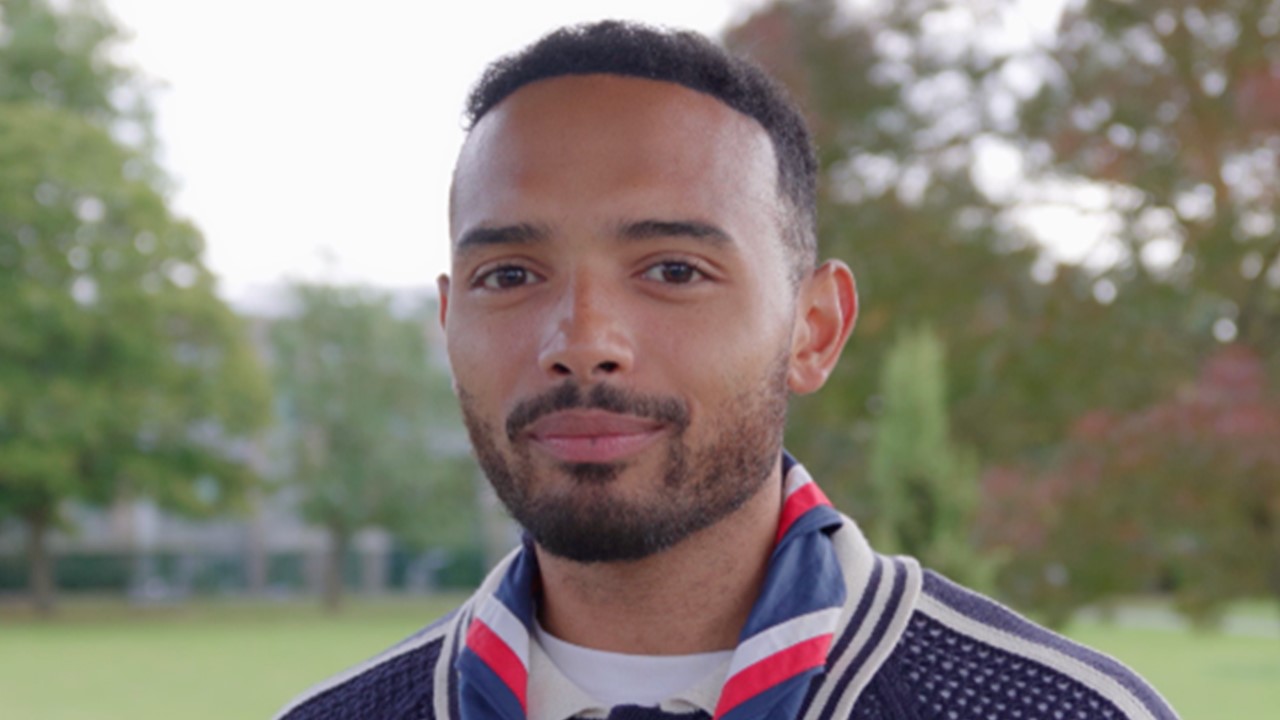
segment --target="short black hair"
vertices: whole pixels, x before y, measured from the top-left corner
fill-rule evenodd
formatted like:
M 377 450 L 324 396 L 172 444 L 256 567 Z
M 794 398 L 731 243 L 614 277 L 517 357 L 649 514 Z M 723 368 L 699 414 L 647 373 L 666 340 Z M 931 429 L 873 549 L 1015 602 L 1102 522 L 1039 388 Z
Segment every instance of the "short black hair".
M 611 20 L 560 28 L 518 52 L 499 59 L 488 67 L 468 97 L 466 115 L 470 130 L 496 105 L 521 88 L 536 81 L 569 75 L 610 74 L 674 83 L 711 96 L 759 123 L 769 135 L 777 157 L 779 190 L 791 217 L 784 219 L 784 238 L 795 258 L 793 270 L 797 280 L 816 260 L 816 187 L 817 163 L 809 131 L 802 114 L 780 85 L 750 60 L 731 54 L 702 35 L 688 31 L 661 29 L 638 23 Z

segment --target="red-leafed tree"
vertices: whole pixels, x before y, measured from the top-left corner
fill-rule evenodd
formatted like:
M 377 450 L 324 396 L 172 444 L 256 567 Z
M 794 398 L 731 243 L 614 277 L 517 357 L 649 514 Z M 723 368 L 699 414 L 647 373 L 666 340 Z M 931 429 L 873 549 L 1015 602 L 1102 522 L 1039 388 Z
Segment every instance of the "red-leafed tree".
M 1092 413 L 1079 420 L 1054 469 L 1032 477 L 1006 469 L 987 473 L 984 529 L 992 543 L 1016 548 L 1024 584 L 1018 589 L 1032 595 L 1045 610 L 1064 612 L 1078 605 L 1120 594 L 1160 589 L 1171 591 L 1180 608 L 1196 620 L 1211 620 L 1227 601 L 1243 597 L 1280 596 L 1280 398 L 1269 388 L 1261 357 L 1241 344 L 1227 345 L 1207 361 L 1197 381 L 1178 390 L 1173 397 L 1130 414 Z

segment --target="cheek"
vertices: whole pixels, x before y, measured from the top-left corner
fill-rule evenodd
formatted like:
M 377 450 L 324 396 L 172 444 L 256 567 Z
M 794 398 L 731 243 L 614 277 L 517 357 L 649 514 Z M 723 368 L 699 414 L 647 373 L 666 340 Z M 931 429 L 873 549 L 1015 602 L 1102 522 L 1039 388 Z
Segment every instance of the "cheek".
M 671 356 L 681 358 L 681 364 L 713 365 L 729 372 L 740 373 L 757 366 L 761 358 L 773 359 L 784 344 L 790 345 L 793 324 L 790 308 L 786 304 L 768 301 L 753 293 L 735 293 L 716 303 L 673 312 L 658 313 L 651 324 L 656 330 L 648 333 L 652 342 L 667 349 Z
M 527 333 L 509 329 L 489 318 L 479 322 L 467 322 L 456 315 L 446 335 L 448 356 L 455 383 L 471 396 L 477 408 L 488 414 L 498 408 L 533 362 L 529 357 L 531 341 Z
M 790 346 L 791 326 L 782 318 L 749 317 L 742 307 L 731 313 L 695 312 L 688 316 L 667 314 L 664 322 L 655 324 L 656 331 L 650 333 L 640 349 L 641 367 L 646 365 L 668 379 L 653 378 L 674 394 L 683 395 L 695 412 L 718 412 L 723 405 L 775 374 L 780 358 Z

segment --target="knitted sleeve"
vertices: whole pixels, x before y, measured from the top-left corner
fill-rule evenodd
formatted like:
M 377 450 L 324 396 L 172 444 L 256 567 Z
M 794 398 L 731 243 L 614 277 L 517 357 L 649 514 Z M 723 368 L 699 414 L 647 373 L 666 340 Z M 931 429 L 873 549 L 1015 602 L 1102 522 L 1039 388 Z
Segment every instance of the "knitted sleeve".
M 396 720 L 411 718 L 430 718 L 432 703 L 432 672 L 441 652 L 442 638 L 381 662 L 349 677 L 315 691 L 283 714 L 281 720 Z
M 1153 688 L 1125 666 L 1111 658 L 1078 645 L 1028 621 L 999 604 L 968 591 L 931 572 L 926 575 L 924 596 L 898 645 L 855 706 L 853 717 L 859 720 L 908 720 L 942 718 L 950 720 L 1176 720 L 1177 716 Z

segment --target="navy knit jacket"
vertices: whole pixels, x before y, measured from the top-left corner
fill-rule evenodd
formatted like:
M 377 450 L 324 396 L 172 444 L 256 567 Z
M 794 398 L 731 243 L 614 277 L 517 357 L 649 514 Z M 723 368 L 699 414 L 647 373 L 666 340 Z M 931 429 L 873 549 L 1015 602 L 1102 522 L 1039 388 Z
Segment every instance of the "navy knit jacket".
M 797 560 L 775 552 L 774 565 L 800 562 L 809 577 L 798 586 L 792 579 L 772 592 L 768 581 L 758 606 L 772 595 L 785 603 L 838 586 L 838 621 L 833 607 L 830 640 L 810 672 L 791 678 L 791 699 L 781 703 L 744 705 L 728 717 L 817 720 L 1176 720 L 1176 714 L 1148 684 L 1120 663 L 1033 624 L 999 604 L 923 569 L 911 558 L 881 556 L 873 552 L 852 520 L 822 507 L 824 522 L 808 523 L 822 531 L 822 545 L 799 546 Z M 278 714 L 278 720 L 426 720 L 483 717 L 522 717 L 520 706 L 508 702 L 506 711 L 473 710 L 458 669 L 474 640 L 474 626 L 485 613 L 483 601 L 529 568 L 527 545 L 499 565 L 468 603 L 384 653 L 306 692 Z M 609 716 L 616 720 L 703 720 L 711 717 L 703 712 L 677 714 L 654 708 L 614 707 Z M 806 556 L 828 545 L 833 552 L 832 571 L 810 562 Z M 808 480 L 802 468 L 787 458 L 788 483 Z

